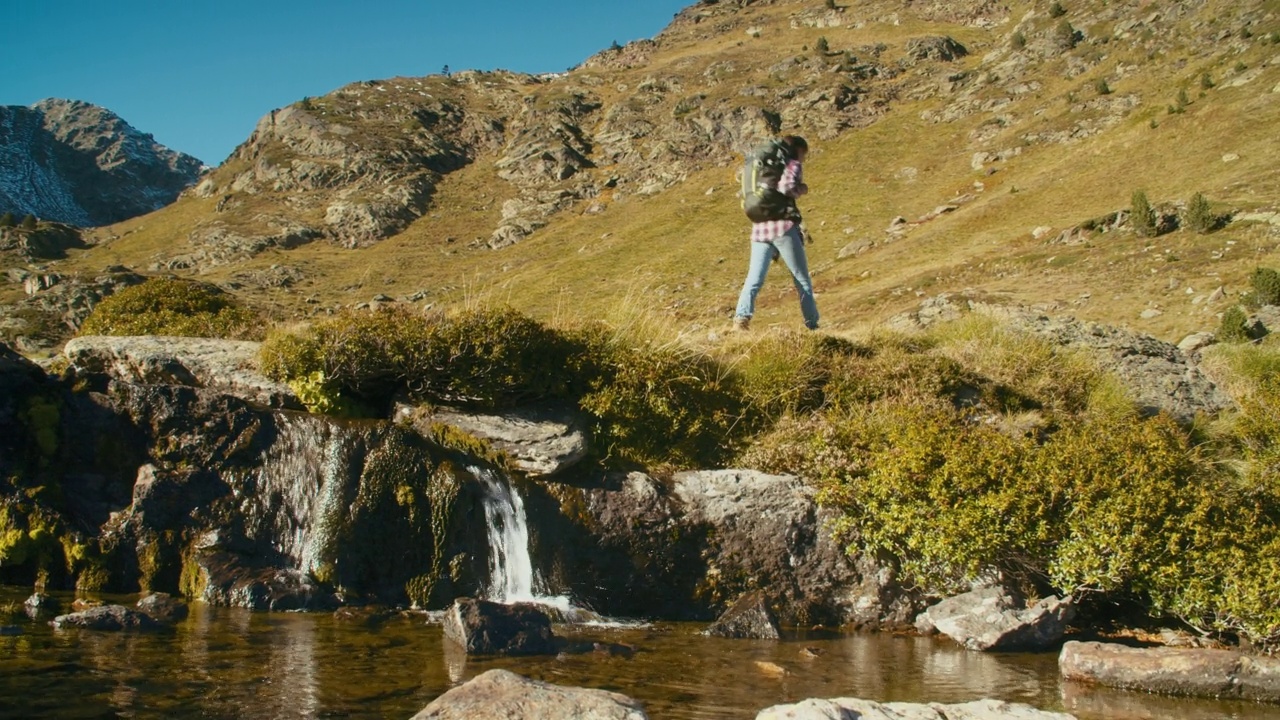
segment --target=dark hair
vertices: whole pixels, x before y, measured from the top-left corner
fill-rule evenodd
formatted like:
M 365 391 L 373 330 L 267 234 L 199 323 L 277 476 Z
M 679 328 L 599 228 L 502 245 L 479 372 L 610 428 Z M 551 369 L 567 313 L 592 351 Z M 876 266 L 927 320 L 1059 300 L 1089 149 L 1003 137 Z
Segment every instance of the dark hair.
M 808 144 L 804 138 L 796 135 L 790 135 L 782 138 L 782 142 L 794 151 L 808 151 Z

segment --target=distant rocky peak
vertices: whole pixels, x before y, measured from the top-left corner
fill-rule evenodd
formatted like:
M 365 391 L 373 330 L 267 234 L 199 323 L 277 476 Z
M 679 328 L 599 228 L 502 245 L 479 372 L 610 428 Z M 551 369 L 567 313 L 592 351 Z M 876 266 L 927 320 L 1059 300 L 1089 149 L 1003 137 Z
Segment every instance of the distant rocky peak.
M 153 211 L 173 202 L 182 190 L 194 183 L 205 167 L 198 159 L 162 146 L 149 134 L 138 131 L 110 110 L 83 101 L 49 98 L 28 107 L 0 105 L 0 211 L 85 226 L 110 224 Z

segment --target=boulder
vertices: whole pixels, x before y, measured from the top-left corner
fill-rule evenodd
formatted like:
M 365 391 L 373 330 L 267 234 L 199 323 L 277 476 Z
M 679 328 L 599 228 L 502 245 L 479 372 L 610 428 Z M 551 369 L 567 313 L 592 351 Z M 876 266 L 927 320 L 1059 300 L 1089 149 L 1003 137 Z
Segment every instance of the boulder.
M 194 571 L 188 581 L 192 583 L 197 598 L 212 605 L 274 611 L 309 610 L 333 610 L 340 604 L 338 598 L 309 575 L 296 569 L 264 564 L 257 560 L 232 552 L 214 550 L 194 553 L 188 560 L 188 567 Z
M 158 622 L 165 624 L 172 624 L 187 618 L 189 611 L 186 603 L 173 597 L 167 593 L 153 593 L 141 599 L 136 604 L 136 608 L 149 616 Z
M 504 604 L 469 598 L 459 598 L 445 615 L 443 627 L 445 638 L 463 647 L 469 655 L 528 655 L 555 654 L 557 650 L 549 616 L 536 605 L 529 603 Z
M 719 617 L 717 621 L 704 631 L 705 635 L 719 637 L 742 639 L 778 639 L 780 635 L 776 620 L 768 607 L 763 592 L 755 591 L 744 595 Z
M 146 631 L 159 629 L 163 626 L 145 613 L 119 605 L 102 605 L 79 612 L 58 616 L 50 623 L 57 629 L 75 628 L 102 631 Z
M 1017 601 L 1001 587 L 979 589 L 946 599 L 927 609 L 918 620 L 918 627 L 923 630 L 935 629 L 969 649 L 982 651 L 1039 650 L 1055 646 L 1062 639 L 1067 623 L 1074 615 L 1074 607 L 1070 601 L 1055 597 L 1045 598 L 1028 607 Z
M 602 690 L 565 687 L 528 679 L 506 670 L 495 669 L 486 672 L 438 697 L 414 716 L 412 720 L 472 720 L 476 718 L 520 718 L 524 720 L 646 720 L 648 716 L 639 702 L 623 695 Z
M 175 385 L 217 389 L 250 402 L 270 407 L 301 409 L 302 405 L 289 387 L 266 378 L 257 369 L 259 342 L 218 339 L 155 336 L 119 337 L 83 336 L 68 341 L 64 353 L 78 374 L 104 374 L 121 381 L 133 383 Z
M 1124 689 L 1173 695 L 1244 699 L 1280 703 L 1280 659 L 1250 655 L 1228 650 L 1165 647 L 1137 648 L 1111 643 L 1073 641 L 1064 645 L 1058 658 L 1063 679 Z
M 514 460 L 515 466 L 530 476 L 550 476 L 570 467 L 585 457 L 588 447 L 581 419 L 568 408 L 547 406 L 518 409 L 501 415 L 490 415 L 449 410 L 424 412 L 403 406 L 397 410 L 397 417 L 410 417 L 419 431 L 428 431 L 431 424 L 437 422 L 453 426 L 487 441 L 497 449 L 506 453 Z
M 42 593 L 36 592 L 25 600 L 24 605 L 25 610 L 29 613 L 37 613 L 41 611 L 56 611 L 60 606 L 59 602 L 56 598 Z
M 760 711 L 755 720 L 1076 720 L 1074 715 L 1039 710 L 1027 705 L 987 699 L 964 703 L 947 705 L 935 703 L 924 704 L 895 702 L 883 704 L 871 701 L 852 698 L 812 699 L 795 704 L 774 706 Z

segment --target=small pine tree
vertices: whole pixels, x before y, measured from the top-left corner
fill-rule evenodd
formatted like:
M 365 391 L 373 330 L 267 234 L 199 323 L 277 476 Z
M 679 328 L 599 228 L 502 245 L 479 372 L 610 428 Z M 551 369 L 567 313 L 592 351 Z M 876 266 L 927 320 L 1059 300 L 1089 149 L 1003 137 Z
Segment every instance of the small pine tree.
M 16 222 L 14 215 L 10 212 L 6 212 L 2 215 L 0 215 L 0 228 L 11 228 L 15 226 Z
M 834 10 L 837 9 L 836 0 L 825 0 L 825 7 L 830 10 Z
M 1280 273 L 1273 269 L 1257 267 L 1251 276 L 1250 280 L 1253 290 L 1252 299 L 1258 306 L 1271 305 L 1280 305 Z
M 1176 98 L 1176 107 L 1180 111 L 1186 108 L 1190 103 L 1189 97 L 1185 88 L 1179 90 L 1179 92 Z
M 1074 48 L 1079 40 L 1077 31 L 1068 20 L 1064 19 L 1056 27 L 1054 31 L 1055 36 L 1058 46 L 1064 49 L 1070 49 Z
M 1050 6 L 1048 11 L 1051 18 L 1058 18 L 1066 15 L 1067 11 L 1065 7 L 1059 2 L 1055 0 Z
M 1217 220 L 1213 213 L 1209 202 L 1202 193 L 1196 193 L 1189 201 L 1183 214 L 1182 221 L 1184 226 L 1200 234 L 1205 234 L 1216 228 Z
M 1214 82 L 1208 72 L 1202 74 L 1200 81 L 1201 88 L 1206 90 L 1214 87 Z
M 1016 31 L 1011 38 L 1011 45 L 1016 50 L 1022 50 L 1026 48 L 1027 40 L 1025 34 L 1020 31 Z
M 824 36 L 818 38 L 815 44 L 815 50 L 820 53 L 825 54 L 829 53 L 829 42 Z
M 1142 237 L 1155 237 L 1157 228 L 1157 219 L 1154 211 L 1150 204 L 1144 191 L 1138 190 L 1132 193 L 1130 222 L 1135 231 Z
M 1095 84 L 1095 89 L 1098 95 L 1104 96 L 1113 93 L 1105 78 L 1099 78 Z
M 1232 343 L 1237 343 L 1249 341 L 1251 337 L 1247 324 L 1247 317 L 1244 311 L 1238 306 L 1234 306 L 1224 311 L 1216 337 L 1219 342 Z
M 21 228 L 25 230 L 35 230 L 37 227 L 37 220 L 34 215 L 28 214 L 23 219 L 21 223 Z

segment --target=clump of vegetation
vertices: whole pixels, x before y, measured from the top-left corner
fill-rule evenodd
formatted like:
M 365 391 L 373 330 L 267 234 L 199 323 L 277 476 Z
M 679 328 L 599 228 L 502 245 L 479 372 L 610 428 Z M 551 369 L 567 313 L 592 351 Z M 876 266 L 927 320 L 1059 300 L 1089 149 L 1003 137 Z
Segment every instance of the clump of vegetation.
M 824 35 L 818 38 L 815 44 L 815 51 L 825 55 L 830 51 L 828 40 Z
M 1130 222 L 1136 233 L 1142 237 L 1153 237 L 1157 234 L 1158 224 L 1158 219 L 1144 191 L 1136 189 L 1131 197 Z
M 1182 224 L 1197 233 L 1204 234 L 1217 229 L 1219 221 L 1213 213 L 1209 202 L 1202 193 L 1196 193 L 1189 201 L 1182 215 Z
M 1246 314 L 1243 309 L 1238 306 L 1234 306 L 1224 311 L 1216 336 L 1220 342 L 1235 343 L 1246 342 L 1252 339 L 1248 327 Z
M 1112 90 L 1107 82 L 1105 78 L 1098 78 L 1095 84 L 1095 90 L 1099 96 L 1104 96 L 1111 94 Z
M 1250 301 L 1257 306 L 1274 305 L 1280 305 L 1280 272 L 1270 268 L 1257 267 L 1249 278 L 1252 289 Z
M 1065 16 L 1067 12 L 1066 8 L 1059 2 L 1055 1 L 1049 6 L 1048 13 L 1051 18 L 1059 18 Z
M 1027 43 L 1027 39 L 1024 33 L 1019 30 L 1014 33 L 1011 38 L 1011 45 L 1014 50 L 1022 50 L 1026 48 Z
M 6 212 L 0 216 L 0 228 L 11 228 L 16 225 L 16 221 L 12 212 Z
M 195 337 L 256 338 L 261 336 L 261 320 L 255 313 L 239 305 L 232 296 L 211 285 L 181 279 L 153 278 L 139 285 L 124 289 L 100 302 L 79 329 L 81 335 L 170 335 Z

